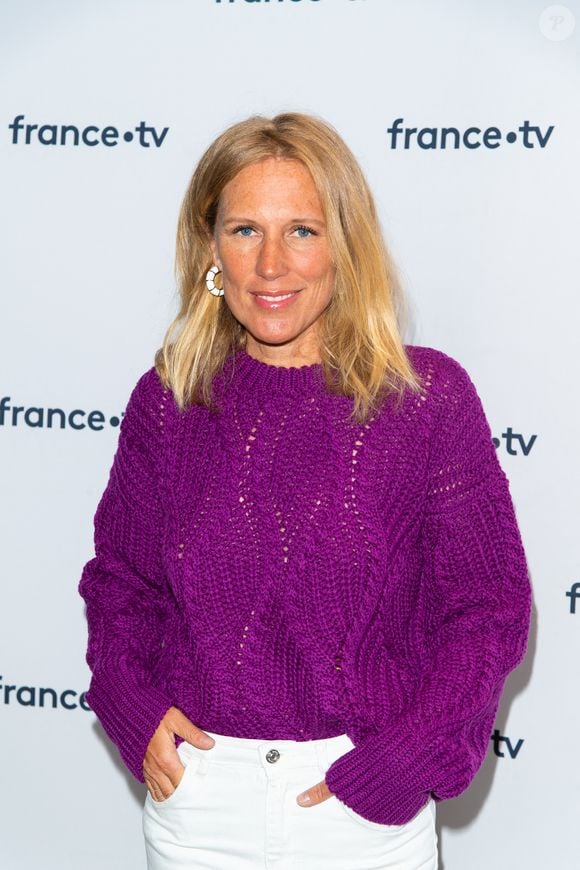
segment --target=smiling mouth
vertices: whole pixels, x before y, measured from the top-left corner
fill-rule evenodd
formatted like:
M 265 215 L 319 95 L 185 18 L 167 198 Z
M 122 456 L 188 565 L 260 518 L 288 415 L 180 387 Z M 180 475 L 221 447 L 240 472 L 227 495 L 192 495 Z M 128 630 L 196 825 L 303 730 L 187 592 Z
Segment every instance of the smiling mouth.
M 301 290 L 281 294 L 253 293 L 254 301 L 257 307 L 263 310 L 277 311 L 282 310 L 292 305 L 296 297 L 300 294 Z
M 293 292 L 281 295 L 253 294 L 260 298 L 270 302 L 281 301 L 289 298 L 295 295 L 301 291 L 293 291 Z

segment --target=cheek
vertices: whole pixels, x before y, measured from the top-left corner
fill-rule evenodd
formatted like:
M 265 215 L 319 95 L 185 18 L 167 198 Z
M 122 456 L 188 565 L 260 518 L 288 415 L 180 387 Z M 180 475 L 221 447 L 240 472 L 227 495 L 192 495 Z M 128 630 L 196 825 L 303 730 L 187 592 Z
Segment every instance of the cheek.
M 309 271 L 308 275 L 311 281 L 317 283 L 323 289 L 331 289 L 334 284 L 335 276 L 336 271 L 330 259 L 323 258 L 322 260 L 318 259 L 309 264 Z
M 229 281 L 235 284 L 242 283 L 244 279 L 252 270 L 251 257 L 238 251 L 226 249 L 220 252 L 221 256 L 222 270 Z
M 322 251 L 320 250 L 312 251 L 300 258 L 301 261 L 300 266 L 302 272 L 312 280 L 321 281 L 324 283 L 334 280 L 335 270 L 330 254 L 326 249 Z

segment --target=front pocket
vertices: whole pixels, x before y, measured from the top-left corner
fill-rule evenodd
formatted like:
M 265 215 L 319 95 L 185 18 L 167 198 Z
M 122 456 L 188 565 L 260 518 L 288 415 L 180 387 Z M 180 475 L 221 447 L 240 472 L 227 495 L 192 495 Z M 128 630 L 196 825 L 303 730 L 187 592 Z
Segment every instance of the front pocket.
M 334 796 L 334 798 L 344 813 L 360 825 L 367 828 L 380 831 L 384 833 L 395 835 L 400 833 L 405 826 L 403 825 L 389 825 L 375 822 L 367 819 L 355 811 L 339 799 L 338 797 Z
M 200 753 L 195 751 L 189 744 L 184 741 L 177 748 L 177 752 L 184 769 L 180 781 L 172 793 L 167 797 L 160 801 L 154 799 L 148 789 L 147 794 L 147 799 L 153 807 L 163 808 L 178 802 L 180 797 L 186 790 L 187 783 L 200 767 L 202 760 Z
M 430 824 L 434 824 L 434 818 L 433 801 L 429 800 L 427 804 L 409 821 L 404 825 L 385 825 L 380 822 L 373 822 L 361 815 L 341 801 L 335 795 L 334 799 L 340 804 L 342 810 L 352 819 L 365 828 L 370 828 L 374 831 L 381 831 L 385 834 L 397 835 L 410 828 L 416 826 L 420 827 L 424 824 L 425 814 L 428 814 Z

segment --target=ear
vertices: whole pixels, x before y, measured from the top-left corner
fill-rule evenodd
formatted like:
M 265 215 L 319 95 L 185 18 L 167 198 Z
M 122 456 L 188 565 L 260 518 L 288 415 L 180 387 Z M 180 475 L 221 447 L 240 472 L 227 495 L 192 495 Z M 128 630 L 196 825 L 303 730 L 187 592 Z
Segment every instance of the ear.
M 210 247 L 212 254 L 213 261 L 220 270 L 222 269 L 221 261 L 219 257 L 218 250 L 218 246 L 214 235 L 208 230 L 208 239 Z

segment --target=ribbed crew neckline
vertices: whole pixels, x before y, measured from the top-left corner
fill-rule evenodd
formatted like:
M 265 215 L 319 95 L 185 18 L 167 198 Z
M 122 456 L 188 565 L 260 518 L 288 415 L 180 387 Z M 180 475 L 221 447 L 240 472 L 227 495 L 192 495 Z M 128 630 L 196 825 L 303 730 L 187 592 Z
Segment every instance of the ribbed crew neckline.
M 321 362 L 296 366 L 277 366 L 260 360 L 250 355 L 244 348 L 240 348 L 233 354 L 237 381 L 242 381 L 246 387 L 252 387 L 267 391 L 283 391 L 294 390 L 300 391 L 313 390 L 325 386 L 324 367 Z

